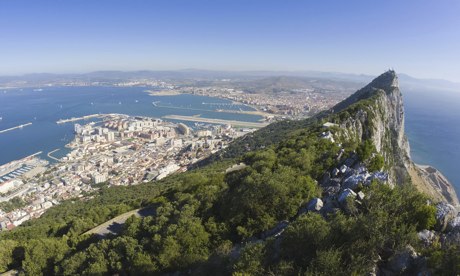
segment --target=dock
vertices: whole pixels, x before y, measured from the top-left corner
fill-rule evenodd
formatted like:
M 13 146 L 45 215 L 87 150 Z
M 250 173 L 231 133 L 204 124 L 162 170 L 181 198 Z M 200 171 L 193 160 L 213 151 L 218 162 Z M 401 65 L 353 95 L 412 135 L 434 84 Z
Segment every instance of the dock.
M 102 114 L 91 114 L 93 115 L 88 115 L 80 117 L 75 117 L 67 119 L 61 119 L 56 122 L 58 124 L 64 124 L 64 123 L 77 121 L 84 120 L 92 118 L 96 118 L 98 117 L 105 116 Z
M 268 125 L 268 123 L 252 122 L 250 122 L 231 120 L 214 119 L 208 118 L 204 118 L 196 116 L 191 116 L 171 115 L 166 115 L 161 118 L 168 119 L 186 121 L 198 122 L 215 124 L 219 124 L 236 126 L 245 127 L 256 128 L 260 128 L 264 127 Z
M 17 129 L 22 129 L 24 127 L 32 125 L 32 123 L 31 122 L 24 124 L 20 125 L 10 128 L 2 130 L 0 130 L 0 133 L 3 133 Z

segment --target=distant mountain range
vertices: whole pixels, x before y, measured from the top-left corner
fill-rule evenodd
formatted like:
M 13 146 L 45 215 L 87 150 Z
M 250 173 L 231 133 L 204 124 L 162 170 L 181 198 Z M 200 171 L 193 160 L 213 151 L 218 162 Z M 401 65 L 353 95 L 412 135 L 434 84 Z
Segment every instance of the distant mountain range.
M 18 76 L 0 76 L 0 85 L 5 85 L 11 83 L 23 83 L 28 85 L 32 85 L 44 82 L 73 81 L 104 82 L 120 81 L 138 79 L 188 80 L 187 79 L 201 80 L 224 79 L 228 78 L 235 79 L 257 79 L 275 77 L 285 77 L 283 84 L 291 85 L 293 81 L 298 81 L 304 78 L 329 79 L 327 80 L 354 82 L 362 84 L 367 83 L 372 80 L 375 76 L 369 75 L 332 72 L 310 71 L 218 71 L 194 69 L 185 69 L 183 70 L 165 70 L 155 71 L 151 70 L 131 71 L 98 71 L 80 74 L 59 74 L 43 73 L 29 74 Z M 420 79 L 412 77 L 406 74 L 400 74 L 400 82 L 402 86 L 412 88 L 452 90 L 460 91 L 460 83 L 439 79 Z

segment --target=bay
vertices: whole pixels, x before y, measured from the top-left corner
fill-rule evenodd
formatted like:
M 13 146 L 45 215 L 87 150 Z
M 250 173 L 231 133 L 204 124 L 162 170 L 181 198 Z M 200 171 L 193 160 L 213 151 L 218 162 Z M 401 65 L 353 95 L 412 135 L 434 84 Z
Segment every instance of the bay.
M 0 165 L 42 151 L 41 157 L 47 159 L 46 154 L 55 149 L 61 149 L 52 156 L 62 157 L 68 152 L 64 146 L 73 139 L 74 122 L 62 124 L 55 124 L 59 119 L 63 119 L 101 113 L 120 113 L 135 116 L 145 116 L 159 118 L 166 115 L 181 115 L 188 116 L 199 115 L 206 118 L 227 119 L 256 122 L 262 118 L 261 116 L 220 112 L 216 109 L 235 110 L 254 110 L 246 105 L 234 104 L 230 101 L 222 99 L 185 94 L 170 96 L 152 96 L 145 92 L 149 88 L 141 87 L 120 88 L 114 87 L 51 87 L 40 89 L 29 88 L 19 89 L 12 89 L 0 91 L 0 130 L 2 130 L 31 122 L 32 125 L 0 134 Z M 87 123 L 90 121 L 80 121 L 76 123 Z M 183 122 L 190 125 L 194 124 L 189 122 Z M 156 107 L 151 103 L 155 101 Z
M 35 88 L 13 89 L 0 91 L 0 130 L 31 122 L 30 126 L 0 134 L 0 165 L 43 150 L 41 157 L 47 159 L 46 153 L 58 148 L 61 150 L 52 155 L 59 157 L 68 153 L 64 146 L 73 138 L 74 123 L 56 124 L 56 120 L 99 113 L 118 113 L 159 118 L 166 115 L 183 115 L 188 116 L 199 115 L 206 118 L 227 119 L 256 122 L 262 118 L 259 116 L 244 114 L 217 112 L 216 109 L 253 110 L 249 106 L 234 104 L 229 100 L 184 94 L 172 96 L 150 96 L 144 87 L 116 88 L 112 87 L 51 87 L 38 92 Z M 406 114 L 406 131 L 411 147 L 411 156 L 415 163 L 432 165 L 438 169 L 453 183 L 458 194 L 460 194 L 460 128 L 460 94 L 452 91 L 411 89 L 402 87 Z M 194 123 L 184 122 L 190 125 Z M 79 121 L 83 123 L 90 121 Z

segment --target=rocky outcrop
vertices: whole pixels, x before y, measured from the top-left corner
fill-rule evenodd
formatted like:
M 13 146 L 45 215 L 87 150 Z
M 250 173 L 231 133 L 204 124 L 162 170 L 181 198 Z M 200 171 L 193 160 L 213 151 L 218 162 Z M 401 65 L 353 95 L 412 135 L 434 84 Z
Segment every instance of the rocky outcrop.
M 460 245 L 460 229 L 458 228 L 456 229 L 454 229 L 451 231 L 442 235 L 441 236 L 440 241 L 443 246 L 455 245 L 458 246 Z
M 447 247 L 453 245 L 460 246 L 460 213 L 451 205 L 444 202 L 441 202 L 436 205 L 436 218 L 435 231 L 423 230 L 418 233 L 418 238 L 422 241 L 425 246 L 429 246 L 436 242 L 440 242 L 441 247 Z
M 447 227 L 450 222 L 450 221 L 454 219 L 456 215 L 456 211 L 454 207 L 451 205 L 444 202 L 441 202 L 436 205 L 436 227 L 435 225 L 436 230 L 440 231 L 444 231 Z
M 340 126 L 345 130 L 345 139 L 356 139 L 360 142 L 371 139 L 378 152 L 382 154 L 387 162 L 390 169 L 390 184 L 405 182 L 408 177 L 408 169 L 410 165 L 409 148 L 408 141 L 404 133 L 404 108 L 402 96 L 399 86 L 397 77 L 394 71 L 389 71 L 376 78 L 369 84 L 333 108 L 333 112 L 339 112 L 345 110 L 356 110 L 349 117 L 342 121 Z M 355 107 L 355 104 L 360 106 Z
M 422 241 L 425 246 L 430 246 L 435 241 L 437 237 L 436 232 L 425 229 L 418 233 L 418 238 Z
M 431 196 L 438 201 L 444 201 L 455 206 L 459 204 L 458 198 L 452 185 L 440 172 L 432 167 L 418 167 L 411 161 L 409 143 L 404 131 L 404 111 L 403 98 L 400 90 L 397 75 L 391 69 L 375 79 L 369 84 L 333 108 L 332 112 L 336 112 L 354 110 L 340 122 L 340 126 L 343 130 L 344 140 L 354 140 L 360 143 L 365 140 L 371 140 L 380 154 L 384 157 L 389 176 L 389 184 L 393 185 L 401 183 L 407 183 L 409 179 L 421 191 Z
M 313 198 L 307 205 L 307 210 L 310 211 L 320 211 L 323 207 L 323 201 L 319 198 Z
M 388 262 L 384 266 L 380 268 L 380 275 L 417 275 L 428 275 L 429 273 L 426 264 L 426 260 L 418 254 L 412 246 L 408 245 L 405 249 L 398 252 L 390 258 Z

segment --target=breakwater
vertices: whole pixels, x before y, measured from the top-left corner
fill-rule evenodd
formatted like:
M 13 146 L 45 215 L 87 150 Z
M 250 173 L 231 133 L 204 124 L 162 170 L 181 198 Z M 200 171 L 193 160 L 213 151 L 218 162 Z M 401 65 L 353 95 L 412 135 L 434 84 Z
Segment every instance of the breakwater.
M 29 123 L 23 124 L 10 128 L 2 130 L 0 130 L 0 133 L 3 133 L 17 129 L 22 129 L 22 128 L 33 124 L 30 121 Z
M 69 122 L 73 122 L 83 120 L 94 118 L 96 118 L 104 115 L 98 114 L 91 114 L 93 115 L 88 115 L 80 117 L 75 117 L 68 119 L 61 119 L 56 122 L 58 124 L 63 124 Z

